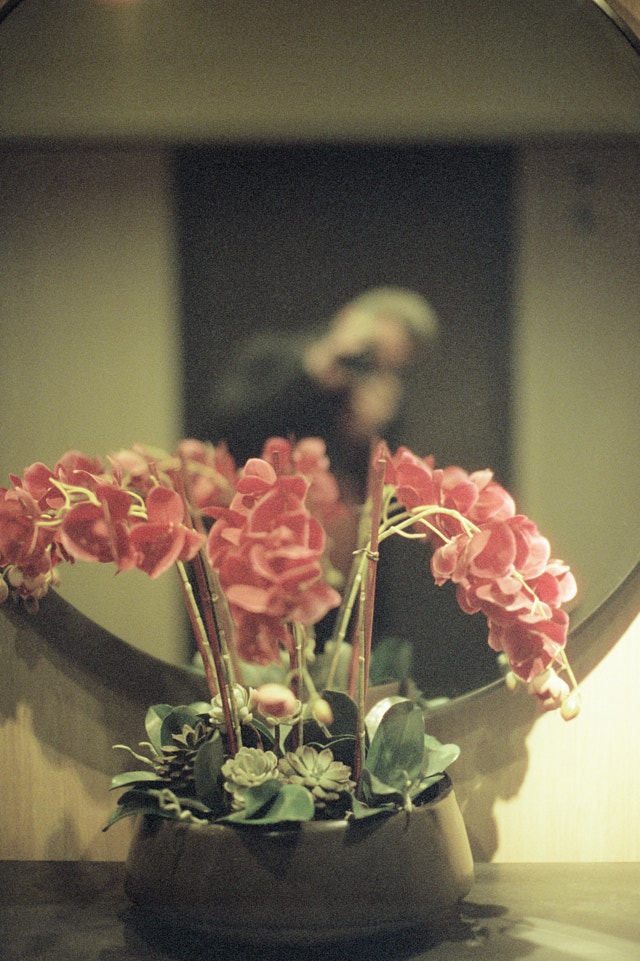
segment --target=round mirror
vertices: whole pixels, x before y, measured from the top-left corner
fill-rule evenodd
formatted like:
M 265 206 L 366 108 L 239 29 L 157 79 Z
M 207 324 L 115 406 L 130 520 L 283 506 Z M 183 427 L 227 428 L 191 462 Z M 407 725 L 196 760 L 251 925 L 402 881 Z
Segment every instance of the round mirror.
M 640 449 L 638 402 L 640 270 L 637 225 L 640 221 L 640 63 L 626 30 L 623 5 L 569 0 L 462 0 L 453 15 L 444 3 L 394 0 L 374 11 L 358 3 L 208 2 L 204 0 L 23 0 L 0 7 L 0 160 L 2 176 L 2 477 L 73 448 L 102 455 L 136 441 L 169 448 L 195 422 L 200 386 L 212 392 L 230 342 L 266 323 L 288 330 L 318 322 L 364 287 L 389 283 L 411 286 L 429 298 L 440 318 L 441 341 L 410 388 L 406 440 L 418 452 L 469 468 L 492 467 L 575 572 L 580 586 L 574 624 L 598 607 L 637 561 L 638 547 L 629 523 L 640 507 L 634 452 Z M 188 651 L 177 586 L 87 566 L 65 571 L 60 592 L 95 620 L 144 649 L 179 663 Z M 489 679 L 467 662 L 457 666 L 446 694 L 459 694 Z M 203 364 L 203 337 L 213 353 Z

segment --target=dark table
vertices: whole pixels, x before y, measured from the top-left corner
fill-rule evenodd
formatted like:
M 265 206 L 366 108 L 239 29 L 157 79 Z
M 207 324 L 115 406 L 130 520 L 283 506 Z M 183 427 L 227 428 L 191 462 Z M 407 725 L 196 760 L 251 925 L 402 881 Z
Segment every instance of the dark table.
M 197 936 L 142 915 L 128 902 L 123 890 L 123 863 L 28 862 L 0 861 L 0 958 L 4 961 L 198 961 L 209 959 L 241 961 L 335 961 L 468 961 L 510 961 L 521 958 L 536 961 L 638 961 L 640 957 L 640 864 L 477 864 L 476 882 L 469 896 L 429 929 L 305 949 L 287 947 L 260 949 Z

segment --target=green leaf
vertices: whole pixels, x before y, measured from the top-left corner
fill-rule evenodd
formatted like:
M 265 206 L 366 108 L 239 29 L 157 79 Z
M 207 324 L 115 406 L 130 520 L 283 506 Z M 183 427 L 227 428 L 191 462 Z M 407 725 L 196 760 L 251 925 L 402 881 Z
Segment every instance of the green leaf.
M 252 818 L 259 816 L 260 812 L 271 804 L 280 791 L 283 785 L 278 779 L 274 778 L 262 783 L 248 790 L 245 794 L 245 803 L 244 812 L 245 818 Z
M 322 748 L 326 747 L 330 740 L 321 726 L 312 718 L 306 718 L 303 722 L 303 735 L 302 742 L 305 744 L 317 744 Z M 293 751 L 295 747 L 296 729 L 290 728 L 284 740 L 282 747 L 284 752 Z
M 404 795 L 407 789 L 407 782 L 412 783 L 420 776 L 424 752 L 424 721 L 421 709 L 412 701 L 402 701 L 390 706 L 381 719 L 366 757 L 366 768 L 382 782 L 394 788 Z
M 160 754 L 162 745 L 161 738 L 161 728 L 164 718 L 173 711 L 173 706 L 165 704 L 159 704 L 149 707 L 145 720 L 145 726 L 149 740 L 157 754 Z
M 205 803 L 194 797 L 189 797 L 178 795 L 174 795 L 177 801 L 182 809 L 187 809 L 200 815 L 206 817 L 211 815 L 211 810 Z M 149 794 L 152 796 L 160 796 L 160 791 L 149 790 Z
M 447 776 L 442 773 L 436 773 L 418 781 L 412 787 L 410 791 L 410 797 L 413 802 L 420 803 L 428 799 L 424 796 L 431 793 L 433 786 L 444 779 Z
M 151 788 L 139 787 L 133 787 L 119 797 L 116 808 L 111 814 L 104 830 L 120 819 L 137 814 L 154 814 L 158 813 L 157 799 L 151 792 Z
M 383 806 L 370 806 L 352 795 L 351 800 L 351 815 L 354 820 L 361 820 L 367 818 L 375 817 L 384 815 L 387 816 L 396 812 L 397 808 L 397 804 L 390 804 Z
M 244 746 L 253 746 L 258 747 L 259 742 L 254 732 L 257 732 L 262 742 L 263 750 L 272 750 L 275 742 L 273 731 L 265 724 L 258 719 L 254 718 L 251 724 L 244 724 L 242 733 Z
M 370 685 L 382 684 L 406 679 L 411 675 L 413 652 L 413 644 L 409 641 L 396 637 L 387 637 L 377 642 L 370 658 L 369 681 Z
M 400 789 L 382 781 L 367 768 L 363 768 L 356 790 L 356 799 L 369 805 L 378 806 L 388 804 L 392 805 L 394 810 L 399 805 L 403 805 L 405 800 L 406 783 L 403 781 Z
M 322 696 L 330 705 L 333 715 L 333 722 L 329 727 L 332 738 L 347 735 L 353 735 L 357 728 L 357 723 L 358 709 L 355 701 L 343 692 L 330 690 L 325 690 Z
M 180 706 L 173 709 L 163 718 L 160 728 L 160 741 L 163 746 L 173 744 L 172 734 L 181 734 L 184 726 L 187 725 L 193 728 L 197 725 L 200 719 L 188 706 Z
M 123 805 L 119 805 L 110 815 L 107 823 L 102 830 L 105 831 L 114 824 L 122 819 L 140 814 L 144 815 L 148 814 L 162 816 L 168 816 L 159 811 L 157 804 L 148 800 L 145 802 L 131 803 Z
M 329 736 L 325 728 L 312 718 L 305 719 L 303 726 L 303 743 L 317 745 L 321 748 L 329 746 L 333 750 L 333 745 L 340 742 L 339 752 L 346 750 L 347 758 L 339 757 L 334 753 L 334 757 L 353 767 L 353 749 L 349 750 L 346 746 L 346 741 L 342 744 L 343 739 L 349 739 L 354 740 L 357 723 L 358 709 L 352 698 L 340 691 L 325 690 L 321 696 L 330 704 L 333 715 L 333 721 L 329 728 Z M 294 732 L 292 728 L 285 739 L 283 747 L 285 752 L 294 750 Z
M 312 795 L 304 786 L 295 784 L 284 784 L 274 779 L 248 790 L 245 795 L 246 808 L 219 820 L 232 823 L 258 825 L 308 821 L 314 819 L 315 807 Z
M 148 803 L 150 797 L 157 804 L 156 798 L 159 792 L 153 788 L 152 782 L 148 786 L 142 784 L 133 786 L 119 797 L 117 802 L 119 806 L 125 806 L 133 802 Z
M 365 728 L 370 739 L 372 741 L 382 718 L 392 705 L 402 702 L 408 702 L 409 699 L 400 695 L 391 695 L 380 700 L 370 709 L 365 718 Z
M 156 782 L 162 779 L 153 771 L 149 770 L 141 770 L 143 771 L 124 772 L 114 776 L 111 781 L 110 790 L 112 790 L 143 782 Z
M 213 737 L 202 744 L 196 754 L 194 764 L 194 777 L 197 797 L 213 810 L 221 809 L 223 798 L 223 790 L 221 772 L 221 768 L 224 762 L 224 754 L 221 736 L 217 730 Z
M 204 716 L 208 718 L 209 714 L 211 710 L 211 702 L 201 701 L 197 701 L 189 704 L 188 709 L 192 711 L 199 716 Z
M 431 735 L 424 734 L 424 751 L 420 774 L 422 778 L 426 778 L 432 775 L 439 774 L 445 771 L 447 767 L 457 759 L 460 754 L 460 748 L 455 743 L 443 744 Z

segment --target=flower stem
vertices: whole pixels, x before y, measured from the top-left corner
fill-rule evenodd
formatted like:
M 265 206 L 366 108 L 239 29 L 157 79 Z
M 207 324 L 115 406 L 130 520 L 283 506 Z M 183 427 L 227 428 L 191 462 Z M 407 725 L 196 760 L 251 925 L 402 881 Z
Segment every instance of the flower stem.
M 578 683 L 564 649 L 561 650 L 559 655 L 563 666 L 566 671 L 573 690 L 578 691 L 579 687 Z
M 200 613 L 193 593 L 193 589 L 185 569 L 184 564 L 180 561 L 176 561 L 176 566 L 180 579 L 181 587 L 198 649 L 202 661 L 211 698 L 217 695 L 218 690 L 214 674 L 214 666 L 211 652 L 206 639 L 206 634 Z
M 370 478 L 371 502 L 370 534 L 368 546 L 365 552 L 366 564 L 366 573 L 361 582 L 359 621 L 359 683 L 358 726 L 354 778 L 358 780 L 365 757 L 365 721 L 369 670 L 372 640 L 379 539 L 379 531 L 381 519 L 386 465 L 386 458 L 383 454 L 384 448 L 380 445 L 375 454 Z
M 357 610 L 357 615 L 353 623 L 351 638 L 351 642 L 352 652 L 350 661 L 348 681 L 348 694 L 354 700 L 356 699 L 360 652 L 361 650 L 361 638 L 360 634 L 361 616 L 360 618 L 361 604 L 360 599 L 361 591 L 359 591 Z M 361 578 L 358 582 L 359 590 L 362 583 Z
M 193 557 L 193 566 L 206 628 L 206 636 L 213 661 L 227 734 L 230 756 L 235 758 L 240 742 L 240 725 L 237 713 L 232 680 L 229 670 L 229 661 L 224 634 L 224 627 L 217 608 L 219 594 L 213 571 L 205 566 L 202 550 Z M 175 475 L 176 485 L 185 505 L 185 524 L 193 525 L 186 488 L 188 481 L 187 472 L 184 468 Z M 201 526 L 201 518 L 195 522 Z
M 362 578 L 366 562 L 366 557 L 363 550 L 356 551 L 347 586 L 336 621 L 336 629 L 333 636 L 334 647 L 331 664 L 326 683 L 326 689 L 332 689 L 335 679 L 341 648 L 346 636 L 356 599 L 359 593 Z
M 364 677 L 364 699 L 366 703 L 370 659 L 372 640 L 376 579 L 378 560 L 379 533 L 386 465 L 386 457 L 378 455 L 374 467 L 372 479 L 372 497 L 371 530 L 369 548 L 366 553 L 367 566 L 365 591 L 363 602 L 365 676 Z
M 357 675 L 358 679 L 357 689 L 358 697 L 357 732 L 354 756 L 354 779 L 358 781 L 366 754 L 366 739 L 364 719 L 366 714 L 366 657 L 365 624 L 366 589 L 364 579 L 361 585 L 360 601 L 358 615 Z
M 300 624 L 293 622 L 296 655 L 297 677 L 297 697 L 302 703 L 304 700 L 305 649 L 304 642 L 304 630 Z M 297 725 L 297 747 L 302 747 L 304 740 L 304 734 L 303 713 L 301 710 Z

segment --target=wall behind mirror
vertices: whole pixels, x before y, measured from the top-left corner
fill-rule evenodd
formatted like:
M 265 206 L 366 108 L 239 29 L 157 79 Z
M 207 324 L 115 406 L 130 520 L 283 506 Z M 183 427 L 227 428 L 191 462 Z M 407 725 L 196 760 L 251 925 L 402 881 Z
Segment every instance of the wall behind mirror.
M 328 3 L 322 10 L 284 3 L 215 4 L 154 0 L 125 4 L 23 1 L 0 27 L 3 250 L 2 477 L 39 458 L 51 461 L 72 445 L 97 454 L 139 440 L 169 446 L 181 432 L 179 305 L 174 148 L 215 143 L 382 142 L 441 145 L 488 144 L 513 151 L 512 321 L 519 353 L 511 418 L 513 479 L 528 510 L 580 574 L 583 614 L 598 604 L 637 558 L 637 539 L 627 523 L 639 507 L 633 451 L 638 449 L 637 388 L 637 198 L 640 80 L 635 53 L 591 2 L 460 2 L 454 23 L 442 3 L 387 3 L 372 17 L 360 3 Z M 178 600 L 170 585 L 131 584 L 105 570 L 65 571 L 65 595 L 122 637 L 176 660 L 183 655 Z

